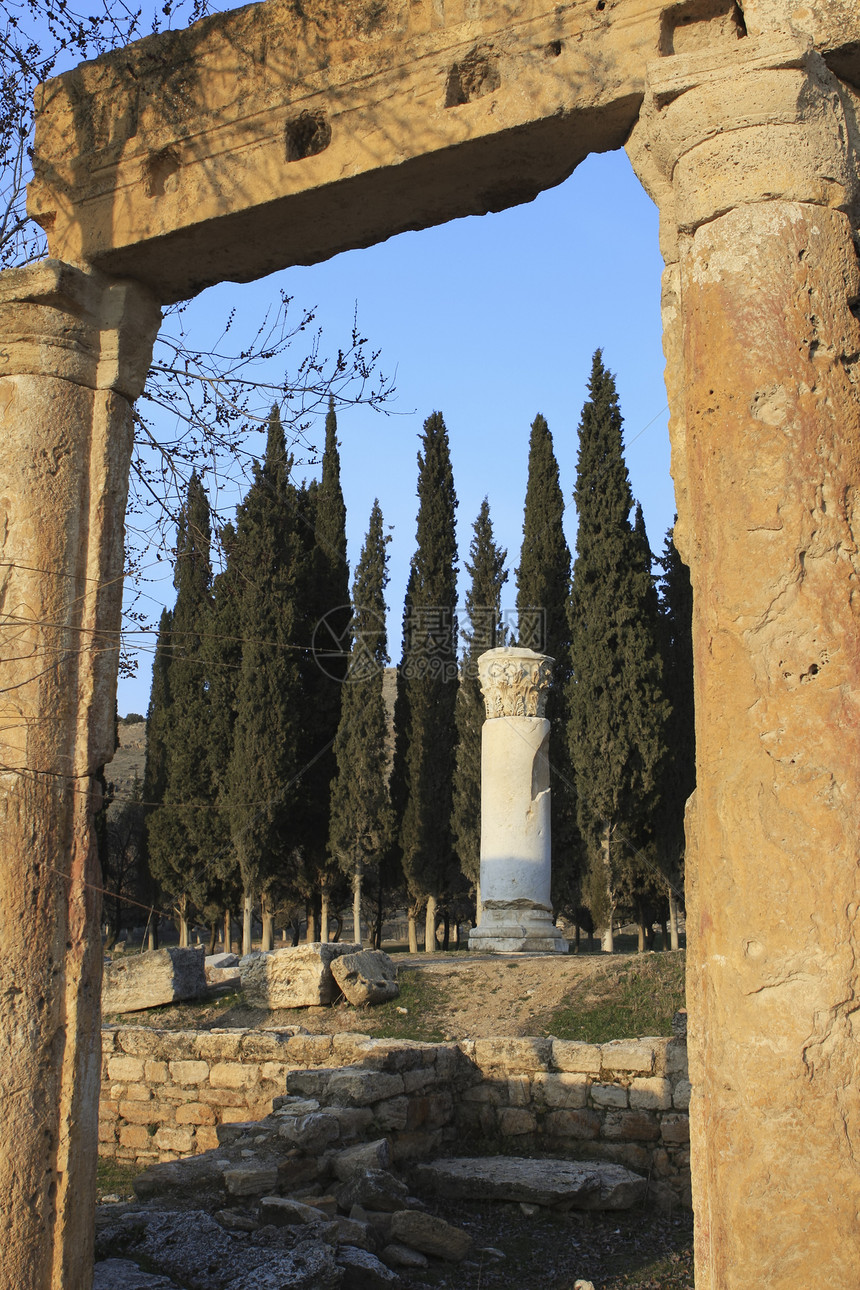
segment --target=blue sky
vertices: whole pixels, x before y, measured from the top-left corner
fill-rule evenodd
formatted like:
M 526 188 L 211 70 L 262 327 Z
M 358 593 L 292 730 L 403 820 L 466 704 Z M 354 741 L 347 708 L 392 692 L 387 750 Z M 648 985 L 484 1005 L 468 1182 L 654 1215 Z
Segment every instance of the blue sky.
M 380 355 L 382 371 L 396 374 L 397 393 L 385 414 L 360 407 L 342 410 L 338 420 L 351 568 L 358 557 L 374 496 L 390 526 L 389 645 L 395 661 L 400 647 L 400 611 L 415 537 L 417 456 L 423 419 L 440 409 L 448 427 L 458 505 L 458 536 L 461 560 L 468 554 L 472 525 L 484 496 L 488 496 L 498 539 L 507 549 L 510 575 L 505 602 L 513 606 L 525 490 L 529 429 L 537 411 L 547 418 L 554 440 L 567 507 L 565 529 L 572 549 L 577 526 L 573 502 L 578 424 L 593 352 L 599 346 L 616 378 L 625 426 L 626 453 L 634 494 L 642 504 L 652 549 L 659 551 L 673 516 L 659 304 L 661 261 L 658 250 L 657 213 L 622 152 L 588 158 L 568 181 L 526 205 L 499 214 L 465 219 L 419 233 L 409 233 L 309 268 L 295 268 L 252 285 L 224 284 L 203 294 L 184 314 L 192 344 L 235 305 L 248 326 L 255 323 L 280 288 L 294 297 L 294 310 L 312 306 L 323 329 L 323 350 L 335 350 L 348 339 L 356 306 L 360 329 Z M 154 636 L 140 634 L 136 677 L 119 681 L 118 712 L 147 711 Z M 140 607 L 157 622 L 159 603 L 173 604 L 169 569 L 149 561 Z

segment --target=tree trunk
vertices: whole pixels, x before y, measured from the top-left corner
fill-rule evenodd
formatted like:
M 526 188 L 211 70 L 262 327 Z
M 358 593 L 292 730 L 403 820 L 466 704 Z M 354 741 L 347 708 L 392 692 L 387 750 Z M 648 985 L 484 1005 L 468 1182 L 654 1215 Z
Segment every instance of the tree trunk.
M 409 953 L 418 953 L 416 917 L 411 911 L 408 915 L 408 937 Z
M 574 942 L 574 953 L 579 954 L 581 950 L 581 930 L 579 924 L 575 923 Z
M 677 895 L 670 885 L 668 898 L 669 900 L 669 918 L 670 940 L 672 950 L 679 950 L 679 945 L 678 913 L 679 911 Z
M 443 912 L 443 937 L 442 948 L 444 952 L 448 952 L 450 944 L 450 916 L 449 911 L 446 906 Z
M 320 911 L 320 939 L 321 943 L 328 943 L 329 937 L 329 893 L 327 888 L 324 888 L 321 894 Z
M 179 923 L 179 948 L 188 948 L 190 945 L 190 929 L 187 917 L 188 909 L 188 897 L 182 896 L 178 905 Z
M 229 908 L 225 908 L 223 919 L 223 948 L 225 953 L 232 953 L 232 928 L 231 913 Z
M 274 924 L 273 926 L 274 915 L 269 898 L 265 893 L 261 897 L 262 934 L 261 947 L 262 951 L 269 951 L 273 949 L 274 945 Z
M 316 929 L 315 912 L 313 900 L 306 901 L 306 918 L 307 922 L 306 939 L 306 943 L 311 944 L 316 941 Z
M 207 954 L 211 956 L 215 954 L 215 949 L 218 933 L 218 926 L 217 921 L 213 920 L 210 926 L 210 935 L 208 945 Z
M 252 891 L 246 890 L 243 894 L 243 921 L 242 954 L 245 955 L 250 953 L 252 949 L 252 921 L 254 897 Z
M 353 938 L 355 942 L 361 944 L 361 902 L 362 870 L 360 862 L 357 862 L 353 877 Z
M 159 947 L 159 927 L 158 929 L 159 920 L 157 916 L 148 924 L 148 943 L 147 948 L 150 950 L 157 950 Z
M 642 910 L 641 906 L 637 906 L 636 920 L 637 924 L 637 952 L 641 954 L 645 952 L 647 944 L 647 931 L 645 923 L 645 916 Z
M 428 897 L 425 916 L 425 953 L 431 953 L 436 951 L 436 933 L 437 901 L 434 896 Z
M 604 953 L 614 953 L 614 931 L 613 927 L 614 915 L 614 906 L 611 876 L 611 857 L 610 848 L 611 826 L 608 821 L 603 828 L 601 839 L 601 847 L 607 898 L 608 914 L 607 925 L 601 935 L 601 948 Z

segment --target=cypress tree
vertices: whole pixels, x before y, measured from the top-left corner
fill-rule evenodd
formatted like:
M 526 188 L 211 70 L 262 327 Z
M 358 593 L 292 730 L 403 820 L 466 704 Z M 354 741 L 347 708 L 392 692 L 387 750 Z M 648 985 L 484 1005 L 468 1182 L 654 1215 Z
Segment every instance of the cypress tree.
M 506 643 L 501 611 L 501 593 L 508 576 L 505 570 L 507 551 L 496 545 L 488 502 L 485 497 L 473 526 L 470 557 L 465 566 L 471 580 L 465 599 L 466 621 L 461 631 L 464 644 L 456 709 L 457 742 L 453 796 L 453 828 L 460 868 L 476 893 L 476 913 L 480 921 L 480 824 L 481 802 L 481 748 L 484 707 L 478 677 L 477 660 L 483 652 Z
M 386 744 L 387 718 L 383 696 L 384 669 L 388 659 L 384 592 L 388 581 L 386 546 L 390 538 L 383 533 L 382 512 L 376 500 L 372 509 L 368 531 L 354 580 L 352 630 L 354 639 L 343 689 L 340 721 L 334 745 L 337 774 L 332 784 L 329 844 L 330 858 L 352 882 L 355 938 L 361 940 L 361 898 L 364 875 L 377 868 L 389 844 L 393 820 L 389 794 Z
M 643 834 L 643 826 L 655 808 L 664 748 L 664 727 L 668 709 L 663 690 L 662 663 L 648 608 L 653 591 L 651 573 L 645 566 L 642 543 L 628 521 L 633 502 L 622 448 L 622 421 L 614 380 L 603 364 L 599 349 L 594 356 L 587 400 L 581 414 L 575 497 L 579 520 L 569 612 L 572 672 L 569 688 L 569 746 L 576 779 L 578 819 L 589 849 L 589 900 L 596 923 L 605 929 L 604 948 L 612 950 L 612 921 L 618 899 L 624 856 Z
M 321 479 L 304 493 L 305 508 L 303 529 L 307 542 L 304 589 L 302 595 L 307 637 L 312 645 L 302 659 L 305 722 L 302 742 L 309 764 L 302 778 L 302 884 L 309 911 L 308 936 L 313 940 L 316 904 L 320 904 L 321 939 L 327 940 L 328 897 L 334 877 L 328 866 L 328 840 L 332 784 L 337 768 L 333 746 L 340 719 L 343 687 L 349 661 L 351 616 L 346 531 L 346 509 L 341 485 L 336 413 L 331 399 L 326 419 Z
M 213 870 L 223 888 L 224 950 L 230 952 L 232 945 L 232 912 L 238 909 L 241 899 L 241 880 L 238 861 L 231 837 L 228 777 L 236 714 L 237 680 L 242 659 L 240 609 L 242 585 L 234 558 L 236 535 L 233 523 L 226 523 L 218 535 L 225 561 L 223 570 L 213 580 L 212 630 L 204 644 L 210 688 L 211 728 L 211 764 L 215 811 L 213 826 L 217 831 L 217 843 L 213 858 Z
M 175 902 L 179 913 L 181 943 L 186 944 L 191 906 L 201 912 L 210 902 L 215 881 L 210 862 L 218 837 L 213 825 L 211 765 L 211 711 L 202 642 L 211 625 L 211 597 L 210 520 L 208 499 L 201 481 L 194 472 L 189 482 L 187 499 L 179 518 L 174 579 L 177 596 L 170 627 L 169 648 L 165 653 L 169 702 L 164 710 L 163 745 L 165 752 L 161 804 L 150 815 L 148 831 L 150 868 L 162 888 Z
M 300 805 L 299 777 L 302 722 L 302 691 L 299 595 L 305 546 L 299 527 L 299 498 L 290 478 L 292 462 L 286 451 L 283 429 L 276 407 L 270 416 L 265 461 L 255 466 L 254 481 L 238 511 L 234 558 L 241 583 L 240 616 L 242 647 L 238 674 L 233 745 L 227 777 L 232 841 L 239 863 L 243 892 L 243 953 L 251 949 L 252 910 L 259 897 L 266 919 L 276 885 L 289 882 L 294 855 L 294 833 Z
M 684 817 L 686 804 L 696 786 L 692 623 L 693 597 L 689 571 L 675 546 L 673 528 L 667 531 L 663 553 L 658 562 L 662 568 L 660 605 L 666 694 L 671 705 L 666 734 L 668 752 L 661 781 L 660 802 L 656 820 L 658 859 L 665 874 L 668 890 L 672 949 L 678 949 L 678 907 L 683 889 L 685 840 Z
M 411 566 L 411 606 L 402 667 L 408 710 L 405 764 L 406 800 L 400 832 L 403 866 L 411 901 L 410 916 L 413 920 L 421 907 L 426 906 L 425 950 L 434 950 L 437 902 L 445 895 L 455 870 L 451 824 L 454 759 L 456 740 L 455 707 L 458 684 L 456 641 L 456 575 L 455 494 L 447 432 L 442 415 L 436 411 L 425 421 L 419 463 L 416 549 Z
M 158 885 L 150 857 L 150 827 L 155 807 L 163 802 L 166 779 L 168 714 L 169 708 L 169 660 L 172 611 L 165 608 L 161 613 L 155 651 L 149 703 L 146 720 L 146 749 L 143 788 L 144 814 L 144 865 L 149 876 L 148 887 L 148 898 L 154 907 L 159 901 Z M 149 949 L 158 948 L 158 914 L 153 914 L 149 921 Z

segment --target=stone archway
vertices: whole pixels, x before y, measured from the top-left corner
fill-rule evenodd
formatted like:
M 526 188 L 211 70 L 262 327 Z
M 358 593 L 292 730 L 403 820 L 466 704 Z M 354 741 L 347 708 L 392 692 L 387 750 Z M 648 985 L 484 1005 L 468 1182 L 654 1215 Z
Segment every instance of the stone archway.
M 92 774 L 105 759 L 116 664 L 121 546 L 133 400 L 143 383 L 160 306 L 223 279 L 241 281 L 459 215 L 510 206 L 563 179 L 588 152 L 625 146 L 661 213 L 665 344 L 680 541 L 694 580 L 698 790 L 688 818 L 689 997 L 694 1094 L 692 1154 L 699 1290 L 818 1281 L 853 1290 L 860 1257 L 860 1064 L 852 1019 L 858 1007 L 857 503 L 860 480 L 860 274 L 854 237 L 860 215 L 860 18 L 854 0 L 821 0 L 797 10 L 785 0 L 595 0 L 519 6 L 424 0 L 309 7 L 271 0 L 111 54 L 42 87 L 30 210 L 47 230 L 52 261 L 0 277 L 0 407 L 4 423 L 0 586 L 4 613 L 3 694 L 0 1069 L 11 1147 L 0 1162 L 0 1286 L 89 1290 L 98 1056 L 99 943 L 96 906 L 83 881 L 94 871 Z

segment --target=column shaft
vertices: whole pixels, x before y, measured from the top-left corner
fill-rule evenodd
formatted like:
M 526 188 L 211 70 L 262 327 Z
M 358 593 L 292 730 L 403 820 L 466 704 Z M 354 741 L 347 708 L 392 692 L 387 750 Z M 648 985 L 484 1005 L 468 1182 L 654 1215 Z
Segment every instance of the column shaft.
M 4 1149 L 0 1156 L 0 1282 L 4 1290 L 91 1290 L 100 1061 L 101 879 L 91 820 L 101 801 L 93 775 L 111 756 L 122 588 L 123 526 L 132 438 L 131 403 L 144 378 L 160 313 L 145 293 L 50 261 L 0 277 L 0 433 L 3 447 L 0 480 L 0 1095 L 6 1115 Z

